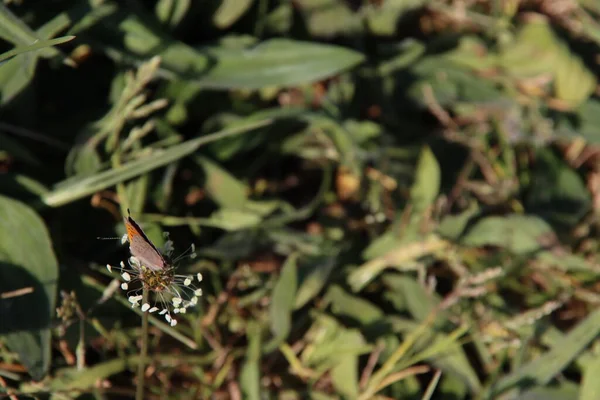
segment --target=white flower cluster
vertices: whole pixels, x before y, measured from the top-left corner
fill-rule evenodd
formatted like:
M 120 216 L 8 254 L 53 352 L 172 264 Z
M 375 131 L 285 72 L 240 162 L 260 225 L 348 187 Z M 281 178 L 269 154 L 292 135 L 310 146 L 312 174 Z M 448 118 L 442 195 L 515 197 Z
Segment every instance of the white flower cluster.
M 128 299 L 133 308 L 140 307 L 143 312 L 153 313 L 158 312 L 159 315 L 164 315 L 165 320 L 172 326 L 176 325 L 177 321 L 173 315 L 186 313 L 188 308 L 195 306 L 203 291 L 194 284 L 202 282 L 202 276 L 199 272 L 195 275 L 178 275 L 174 273 L 174 268 L 170 267 L 162 270 L 152 270 L 143 266 L 136 257 L 130 257 L 127 268 L 122 261 L 120 267 L 120 277 L 122 278 L 121 289 L 127 292 Z M 154 297 L 153 301 L 140 304 L 144 298 L 141 293 L 143 286 L 148 289 Z M 107 265 L 107 269 L 112 273 L 113 266 Z M 141 282 L 137 286 L 136 282 Z M 134 289 L 129 288 L 134 285 Z

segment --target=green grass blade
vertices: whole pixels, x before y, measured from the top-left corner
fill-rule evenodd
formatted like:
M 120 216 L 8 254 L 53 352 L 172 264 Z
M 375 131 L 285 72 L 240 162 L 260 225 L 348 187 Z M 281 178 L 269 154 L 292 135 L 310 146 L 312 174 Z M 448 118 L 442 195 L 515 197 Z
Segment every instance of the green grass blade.
M 153 157 L 139 159 L 128 163 L 118 168 L 109 170 L 72 182 L 42 196 L 40 206 L 57 207 L 69 203 L 98 191 L 135 177 L 183 158 L 195 152 L 199 147 L 223 138 L 244 133 L 257 128 L 271 124 L 269 120 L 247 122 L 215 133 L 181 143 L 161 152 L 157 152 Z
M 65 36 L 57 38 L 43 41 L 39 41 L 31 45 L 25 46 L 20 46 L 10 50 L 0 55 L 0 62 L 4 61 L 10 58 L 15 56 L 26 52 L 33 51 L 52 46 L 68 42 L 74 39 L 76 36 Z

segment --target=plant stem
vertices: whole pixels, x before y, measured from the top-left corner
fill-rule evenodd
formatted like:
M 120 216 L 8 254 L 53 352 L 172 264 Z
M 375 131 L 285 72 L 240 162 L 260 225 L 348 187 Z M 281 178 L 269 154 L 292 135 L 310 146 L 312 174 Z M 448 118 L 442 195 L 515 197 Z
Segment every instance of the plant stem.
M 138 365 L 137 377 L 136 400 L 144 400 L 144 389 L 145 369 L 146 361 L 148 353 L 148 312 L 142 313 L 141 346 L 140 357 Z M 142 296 L 142 304 L 146 304 L 148 301 L 148 289 L 144 286 Z
M 85 326 L 86 320 L 80 317 L 79 322 L 79 339 L 78 344 L 76 350 L 77 370 L 80 371 L 84 369 L 86 363 L 85 358 Z

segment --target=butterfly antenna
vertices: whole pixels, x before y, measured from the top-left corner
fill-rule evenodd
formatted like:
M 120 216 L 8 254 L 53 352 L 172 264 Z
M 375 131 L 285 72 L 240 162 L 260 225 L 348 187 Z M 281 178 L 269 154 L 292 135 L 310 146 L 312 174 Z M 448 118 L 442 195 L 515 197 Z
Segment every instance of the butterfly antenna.
M 122 238 L 120 237 L 97 237 L 97 240 L 118 240 L 116 239 L 120 240 Z
M 192 259 L 196 257 L 195 249 L 195 245 L 193 243 L 190 247 L 172 261 L 175 263 L 187 257 L 192 258 Z

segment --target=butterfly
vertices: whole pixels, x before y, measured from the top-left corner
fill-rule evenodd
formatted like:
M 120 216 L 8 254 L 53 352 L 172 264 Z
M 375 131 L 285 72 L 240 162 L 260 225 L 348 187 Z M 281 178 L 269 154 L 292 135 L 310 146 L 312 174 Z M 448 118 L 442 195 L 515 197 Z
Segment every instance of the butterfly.
M 130 215 L 130 210 L 127 208 L 128 216 L 124 220 L 126 228 L 130 251 L 131 255 L 137 259 L 138 259 L 141 265 L 153 271 L 159 271 L 169 269 L 172 267 L 159 251 L 154 244 L 150 241 L 141 228 Z

